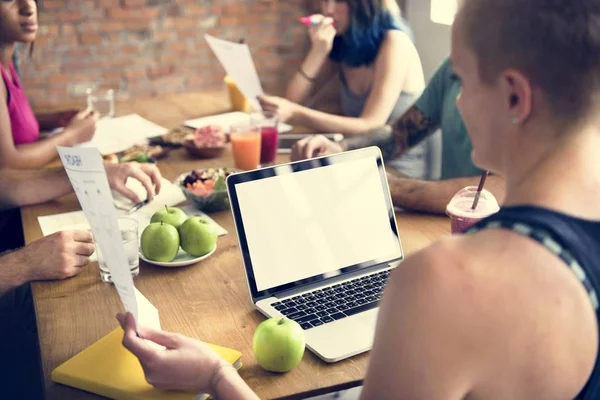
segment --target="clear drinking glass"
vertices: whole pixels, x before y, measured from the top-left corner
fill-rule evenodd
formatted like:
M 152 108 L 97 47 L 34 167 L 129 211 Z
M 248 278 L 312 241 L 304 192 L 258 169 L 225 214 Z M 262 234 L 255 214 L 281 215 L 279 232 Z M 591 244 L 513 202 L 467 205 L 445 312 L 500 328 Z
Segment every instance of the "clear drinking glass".
M 132 277 L 136 277 L 139 273 L 139 254 L 138 223 L 135 219 L 120 217 L 122 218 L 118 218 L 118 225 L 120 230 L 125 252 L 128 262 L 128 266 L 131 273 Z M 95 245 L 98 258 L 98 263 L 100 271 L 100 276 L 102 281 L 112 283 L 111 274 L 102 255 L 99 245 L 95 241 Z
M 93 109 L 99 112 L 101 118 L 114 118 L 116 114 L 115 113 L 115 101 L 114 90 L 111 89 L 107 90 L 95 90 L 89 87 L 86 92 L 87 96 L 87 106 L 89 109 Z

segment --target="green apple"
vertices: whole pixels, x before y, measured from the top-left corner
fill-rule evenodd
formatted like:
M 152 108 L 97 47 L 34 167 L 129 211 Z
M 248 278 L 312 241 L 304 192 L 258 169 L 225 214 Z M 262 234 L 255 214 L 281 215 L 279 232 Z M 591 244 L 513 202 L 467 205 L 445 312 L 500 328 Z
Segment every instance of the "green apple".
M 256 329 L 253 338 L 253 350 L 258 363 L 266 370 L 274 372 L 287 372 L 296 367 L 302 359 L 305 349 L 305 337 L 304 332 L 300 325 L 296 322 L 286 318 L 271 318 L 262 322 Z
M 181 241 L 181 246 L 184 251 L 194 256 L 198 257 L 206 254 L 213 250 L 216 244 L 217 238 L 217 228 L 211 221 L 205 218 L 196 216 L 187 219 L 181 226 L 179 230 Z
M 151 223 L 160 222 L 174 226 L 178 230 L 180 227 L 187 218 L 187 216 L 184 211 L 176 207 L 169 207 L 165 205 L 165 209 L 162 209 L 154 213 L 151 218 Z
M 175 258 L 179 250 L 180 240 L 178 231 L 174 226 L 161 222 L 150 223 L 144 230 L 141 237 L 141 247 L 142 253 L 148 260 L 163 262 L 170 262 Z

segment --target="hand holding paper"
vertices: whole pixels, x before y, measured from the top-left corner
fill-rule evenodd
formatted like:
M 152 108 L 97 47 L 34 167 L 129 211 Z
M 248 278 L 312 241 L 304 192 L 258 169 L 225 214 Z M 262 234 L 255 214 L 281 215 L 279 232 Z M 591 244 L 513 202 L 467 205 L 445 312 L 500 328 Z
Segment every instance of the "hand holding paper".
M 141 325 L 157 327 L 158 311 L 154 312 L 155 308 L 135 289 L 132 277 L 128 267 L 128 263 L 117 220 L 117 215 L 103 162 L 97 150 L 93 148 L 70 148 L 58 147 L 59 154 L 77 197 L 93 233 L 94 238 L 103 254 L 113 282 L 126 311 L 132 313 Z
M 242 93 L 251 103 L 255 110 L 260 111 L 261 107 L 257 99 L 260 96 L 264 93 L 249 49 L 247 45 L 228 41 L 216 38 L 205 33 L 205 38 L 229 77 L 234 81 L 236 85 Z

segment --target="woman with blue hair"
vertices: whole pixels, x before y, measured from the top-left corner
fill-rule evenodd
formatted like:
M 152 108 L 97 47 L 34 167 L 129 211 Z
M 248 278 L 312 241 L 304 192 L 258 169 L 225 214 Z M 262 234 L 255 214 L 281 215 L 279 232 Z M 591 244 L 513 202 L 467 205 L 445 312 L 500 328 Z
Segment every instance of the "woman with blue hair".
M 346 135 L 364 135 L 400 117 L 413 103 L 424 88 L 424 80 L 421 62 L 417 51 L 413 43 L 411 30 L 401 16 L 399 7 L 394 0 L 322 0 L 321 5 L 322 16 L 319 23 L 310 27 L 309 31 L 312 47 L 289 84 L 285 97 L 264 96 L 260 98 L 262 109 L 276 112 L 282 121 L 305 126 L 320 132 L 334 132 Z M 344 117 L 315 110 L 301 105 L 314 89 L 320 88 L 334 75 L 338 75 L 341 83 L 341 106 Z M 430 139 L 395 161 L 392 166 L 401 173 L 413 178 L 428 178 L 430 174 L 429 167 L 429 157 Z

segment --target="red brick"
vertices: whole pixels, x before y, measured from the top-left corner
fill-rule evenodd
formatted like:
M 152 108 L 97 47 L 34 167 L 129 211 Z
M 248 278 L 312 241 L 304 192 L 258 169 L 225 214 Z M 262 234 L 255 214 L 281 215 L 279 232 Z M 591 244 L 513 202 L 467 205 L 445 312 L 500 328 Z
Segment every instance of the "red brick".
M 152 19 L 157 18 L 159 13 L 157 8 L 139 8 L 131 9 L 115 8 L 109 10 L 109 14 L 110 18 L 121 20 L 148 20 Z
M 153 78 L 157 78 L 171 75 L 175 69 L 174 65 L 170 64 L 172 65 L 158 65 L 152 66 L 147 69 L 147 74 L 151 79 Z
M 124 6 L 129 8 L 132 7 L 140 7 L 146 5 L 147 1 L 148 0 L 123 0 L 123 4 Z
M 78 21 L 82 20 L 83 16 L 83 14 L 79 11 L 68 11 L 64 10 L 59 13 L 57 13 L 58 20 L 64 22 L 71 22 Z
M 98 24 L 99 31 L 104 32 L 119 32 L 124 30 L 125 28 L 125 23 L 120 21 L 114 21 L 106 20 L 108 21 L 103 21 Z
M 81 34 L 79 38 L 80 43 L 84 45 L 97 45 L 102 43 L 103 41 L 102 37 L 98 35 L 90 34 Z

